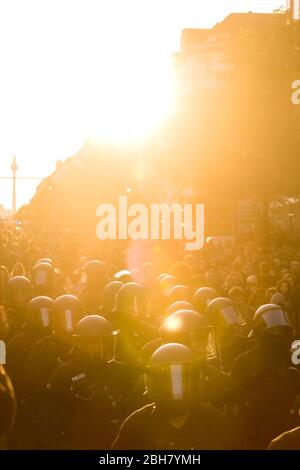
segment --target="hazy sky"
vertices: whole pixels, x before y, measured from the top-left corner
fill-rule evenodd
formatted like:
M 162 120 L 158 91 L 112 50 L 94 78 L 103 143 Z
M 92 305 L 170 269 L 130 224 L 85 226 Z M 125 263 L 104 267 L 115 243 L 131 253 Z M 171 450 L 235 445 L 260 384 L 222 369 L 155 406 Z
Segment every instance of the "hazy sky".
M 121 138 L 128 134 L 133 138 L 152 126 L 168 107 L 169 56 L 171 52 L 178 50 L 181 30 L 186 27 L 211 27 L 231 12 L 246 11 L 269 12 L 283 4 L 283 0 L 79 0 L 0 0 L 0 176 L 9 175 L 12 156 L 16 155 L 19 168 L 18 175 L 43 176 L 52 172 L 57 159 L 64 159 L 77 151 L 87 135 L 100 135 L 100 130 L 108 138 Z M 18 185 L 17 198 L 18 205 L 28 201 L 34 191 L 35 182 L 19 181 Z M 11 208 L 11 181 L 0 180 L 0 203 Z M 146 121 L 139 117 L 147 116 Z

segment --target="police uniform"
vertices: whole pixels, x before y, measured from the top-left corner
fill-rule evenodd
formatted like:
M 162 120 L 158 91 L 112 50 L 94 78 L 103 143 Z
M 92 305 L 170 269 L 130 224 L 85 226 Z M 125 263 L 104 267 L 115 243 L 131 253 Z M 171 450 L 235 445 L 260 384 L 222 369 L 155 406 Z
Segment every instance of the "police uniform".
M 222 412 L 208 405 L 203 404 L 199 404 L 193 407 L 186 420 L 181 426 L 172 425 L 170 421 L 159 408 L 154 404 L 150 404 L 130 415 L 124 422 L 112 447 L 113 450 L 211 450 L 221 450 L 236 449 L 239 445 L 230 422 Z
M 49 335 L 50 331 L 42 328 L 38 329 L 34 329 L 29 327 L 24 327 L 21 332 L 12 338 L 7 345 L 7 361 L 6 368 L 14 385 L 15 391 L 18 397 L 22 396 L 24 393 L 24 382 L 25 378 L 24 373 L 24 366 L 31 349 L 35 343 L 45 336 Z
M 253 329 L 250 335 L 256 340 L 257 346 L 239 356 L 233 363 L 231 374 L 239 383 L 245 408 L 249 438 L 249 444 L 250 448 L 264 449 L 274 437 L 286 430 L 286 423 L 295 399 L 300 389 L 300 374 L 291 362 L 290 347 L 292 340 L 292 328 L 286 312 L 276 304 L 266 304 L 258 307 L 253 320 Z
M 113 361 L 107 364 L 94 363 L 78 356 L 68 363 L 61 366 L 54 372 L 47 386 L 47 393 L 46 408 L 43 420 L 47 435 L 46 447 L 65 449 L 108 449 L 116 435 L 122 420 L 141 404 L 142 395 L 138 390 L 138 382 L 140 371 L 131 368 L 123 364 Z
M 279 434 L 285 429 L 290 409 L 291 409 L 295 398 L 300 389 L 300 376 L 296 369 L 292 367 L 278 367 L 272 361 L 272 357 L 268 357 L 262 348 L 256 347 L 239 356 L 233 364 L 231 375 L 240 385 L 242 398 L 247 422 L 249 443 L 250 448 L 265 448 L 272 438 Z
M 33 394 L 37 393 L 45 389 L 45 387 L 51 375 L 57 367 L 70 359 L 71 349 L 71 345 L 54 335 L 50 335 L 41 339 L 35 344 L 30 352 L 27 360 L 25 366 L 26 382 L 28 386 L 28 391 Z

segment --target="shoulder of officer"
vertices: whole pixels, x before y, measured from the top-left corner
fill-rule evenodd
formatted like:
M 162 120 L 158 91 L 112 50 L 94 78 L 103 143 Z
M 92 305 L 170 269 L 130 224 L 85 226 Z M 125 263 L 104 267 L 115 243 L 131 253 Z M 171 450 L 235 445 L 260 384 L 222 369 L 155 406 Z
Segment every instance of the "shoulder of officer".
M 268 450 L 300 450 L 300 425 L 299 427 L 283 433 L 271 441 L 270 446 L 269 444 Z

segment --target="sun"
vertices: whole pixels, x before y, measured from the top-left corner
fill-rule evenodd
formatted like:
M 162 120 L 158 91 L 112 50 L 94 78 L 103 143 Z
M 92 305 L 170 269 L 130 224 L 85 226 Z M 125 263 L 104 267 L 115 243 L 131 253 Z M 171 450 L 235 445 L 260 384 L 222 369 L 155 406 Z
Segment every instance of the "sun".
M 87 115 L 87 131 L 89 138 L 117 143 L 129 143 L 142 141 L 162 125 L 174 110 L 176 98 L 175 89 L 175 79 L 172 72 L 171 65 L 164 63 L 159 67 L 157 63 L 151 68 L 149 63 L 145 67 L 137 57 L 127 58 L 125 67 L 120 70 L 120 64 L 115 68 L 110 66 L 109 75 L 101 77 L 101 82 L 93 84 L 89 91 Z

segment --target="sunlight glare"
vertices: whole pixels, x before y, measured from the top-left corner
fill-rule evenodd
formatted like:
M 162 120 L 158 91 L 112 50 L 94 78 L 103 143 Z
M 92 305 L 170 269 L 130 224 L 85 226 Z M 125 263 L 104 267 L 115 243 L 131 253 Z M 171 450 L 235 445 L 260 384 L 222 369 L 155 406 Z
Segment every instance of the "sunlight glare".
M 114 68 L 110 68 L 108 76 L 103 76 L 98 86 L 95 82 L 89 91 L 87 115 L 87 131 L 90 138 L 118 143 L 127 142 L 136 142 L 146 138 L 154 131 L 170 116 L 175 103 L 174 84 L 171 67 L 164 64 L 142 64 L 138 54 L 136 57 L 126 58 L 126 69 L 120 70 L 120 64 Z

